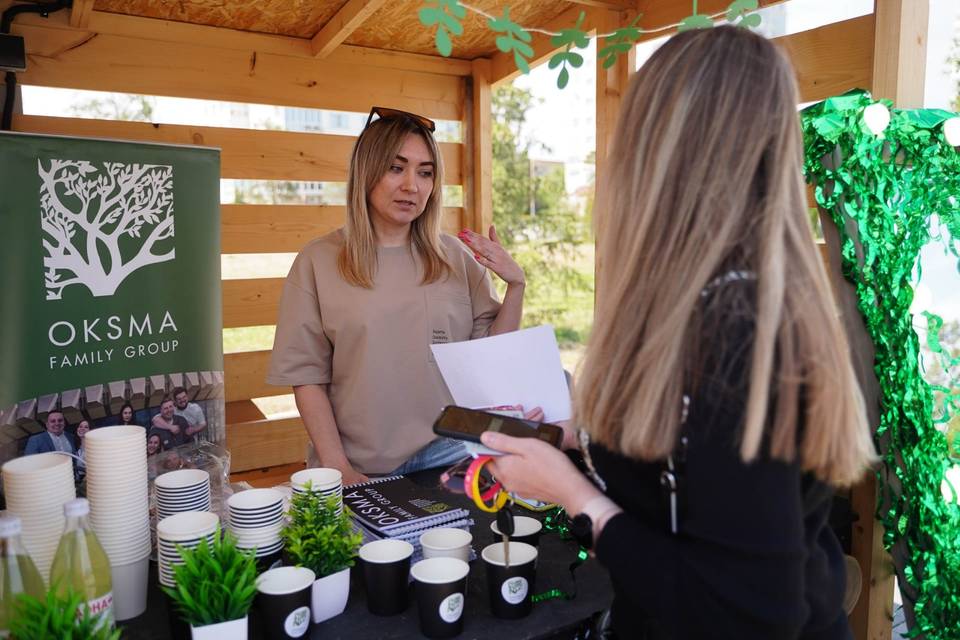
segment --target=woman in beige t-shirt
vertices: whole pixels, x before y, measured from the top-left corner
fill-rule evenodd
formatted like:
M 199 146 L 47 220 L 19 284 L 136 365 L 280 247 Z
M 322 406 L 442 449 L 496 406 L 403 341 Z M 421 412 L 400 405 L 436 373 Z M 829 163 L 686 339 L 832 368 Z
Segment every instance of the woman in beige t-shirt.
M 443 163 L 433 134 L 434 122 L 405 112 L 376 108 L 354 147 L 348 176 L 346 226 L 308 244 L 296 258 L 284 286 L 268 381 L 272 384 L 293 386 L 298 409 L 312 441 L 311 464 L 342 470 L 345 485 L 363 481 L 368 474 L 404 473 L 449 463 L 465 455 L 460 443 L 433 437 L 431 423 L 450 399 L 430 351 L 430 344 L 461 341 L 519 329 L 525 280 L 523 271 L 500 244 L 492 226 L 488 238 L 470 231 L 460 232 L 460 240 L 441 232 Z M 502 303 L 498 301 L 486 269 L 498 274 L 508 285 Z

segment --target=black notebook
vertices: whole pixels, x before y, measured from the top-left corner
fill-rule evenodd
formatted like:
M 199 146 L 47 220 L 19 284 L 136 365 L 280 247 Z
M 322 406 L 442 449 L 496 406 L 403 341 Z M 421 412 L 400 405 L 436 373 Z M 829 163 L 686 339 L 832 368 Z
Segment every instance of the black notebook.
M 470 517 L 469 511 L 452 505 L 446 498 L 450 495 L 442 490 L 419 486 L 405 476 L 391 476 L 343 487 L 343 502 L 350 510 L 355 521 L 382 537 L 396 537 L 412 532 L 441 526 Z

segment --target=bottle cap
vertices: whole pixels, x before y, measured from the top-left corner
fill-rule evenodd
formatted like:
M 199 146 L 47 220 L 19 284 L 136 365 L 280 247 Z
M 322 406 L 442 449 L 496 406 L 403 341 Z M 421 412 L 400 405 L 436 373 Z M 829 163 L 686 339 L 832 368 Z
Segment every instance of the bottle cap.
M 0 537 L 5 538 L 20 535 L 22 530 L 21 520 L 18 516 L 10 515 L 5 515 L 0 518 Z
M 89 501 L 84 498 L 76 498 L 64 503 L 64 515 L 67 517 L 77 517 L 89 514 Z

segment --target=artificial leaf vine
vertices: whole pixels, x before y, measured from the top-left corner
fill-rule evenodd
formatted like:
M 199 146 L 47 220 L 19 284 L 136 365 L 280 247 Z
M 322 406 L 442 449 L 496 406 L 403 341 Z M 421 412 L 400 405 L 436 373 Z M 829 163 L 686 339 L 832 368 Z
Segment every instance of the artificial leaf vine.
M 468 12 L 483 16 L 489 29 L 497 35 L 495 40 L 498 51 L 512 56 L 516 68 L 526 75 L 530 70 L 530 61 L 536 54 L 532 44 L 532 33 L 537 32 L 551 37 L 551 45 L 562 50 L 552 55 L 548 64 L 550 69 L 560 68 L 556 85 L 562 89 L 568 84 L 570 75 L 569 69 L 582 67 L 583 57 L 572 49 L 586 49 L 591 39 L 605 40 L 603 47 L 598 50 L 598 59 L 602 60 L 603 68 L 611 68 L 619 56 L 630 51 L 643 34 L 667 32 L 675 28 L 682 30 L 713 27 L 715 19 L 725 19 L 731 24 L 742 27 L 755 28 L 761 23 L 761 15 L 749 12 L 757 9 L 759 0 L 734 0 L 725 12 L 710 15 L 697 13 L 697 0 L 693 0 L 693 14 L 678 23 L 651 30 L 644 30 L 638 26 L 640 15 L 628 25 L 609 33 L 590 35 L 588 30 L 582 28 L 586 13 L 581 11 L 574 26 L 555 32 L 537 28 L 524 27 L 510 18 L 510 6 L 505 6 L 502 15 L 494 16 L 481 9 L 456 0 L 425 0 L 426 6 L 421 8 L 418 14 L 421 23 L 428 28 L 436 27 L 435 40 L 437 51 L 448 58 L 453 52 L 452 36 L 460 36 L 463 32 L 462 21 Z

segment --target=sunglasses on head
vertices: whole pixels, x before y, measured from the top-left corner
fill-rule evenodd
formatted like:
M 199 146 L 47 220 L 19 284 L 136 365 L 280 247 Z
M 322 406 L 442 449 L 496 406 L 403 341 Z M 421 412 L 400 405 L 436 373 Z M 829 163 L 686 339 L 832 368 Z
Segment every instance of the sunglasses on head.
M 374 106 L 371 110 L 364 128 L 365 131 L 374 120 L 374 116 L 380 119 L 387 118 L 406 118 L 411 120 L 431 132 L 435 132 L 436 126 L 434 121 L 422 116 L 405 111 L 389 108 Z

